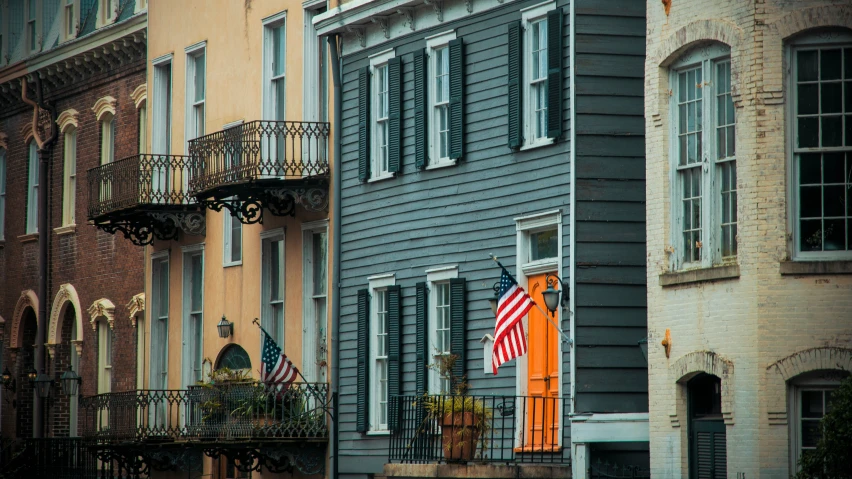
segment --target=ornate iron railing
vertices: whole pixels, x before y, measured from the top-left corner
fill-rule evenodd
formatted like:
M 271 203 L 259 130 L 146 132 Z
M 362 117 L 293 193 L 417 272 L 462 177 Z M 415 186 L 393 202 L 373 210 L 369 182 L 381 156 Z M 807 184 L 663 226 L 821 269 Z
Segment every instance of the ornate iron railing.
M 253 121 L 224 130 L 205 135 L 190 141 L 189 151 L 191 156 L 198 159 L 190 178 L 190 190 L 194 196 L 218 187 L 263 179 L 301 179 L 328 175 L 329 169 L 327 143 L 331 124 L 324 122 L 263 121 Z
M 156 155 L 140 154 L 102 165 L 88 170 L 87 179 L 89 196 L 88 201 L 88 219 L 94 219 L 106 214 L 141 206 L 162 205 L 182 205 L 195 202 L 187 193 L 192 160 L 189 156 L 169 155 Z
M 498 396 L 459 396 L 429 395 L 425 396 L 398 396 L 391 398 L 391 432 L 389 458 L 390 462 L 414 463 L 468 462 L 570 464 L 570 443 L 568 423 L 568 400 L 560 397 Z
M 117 477 L 111 473 L 113 465 L 107 462 L 98 463 L 96 454 L 87 441 L 79 438 L 44 438 L 42 439 L 20 439 L 7 443 L 0 454 L 0 478 L 7 479 L 28 477 L 37 478 L 70 479 L 93 479 L 111 477 Z
M 79 418 L 82 435 L 103 444 L 179 441 L 213 443 L 232 441 L 301 439 L 306 440 L 327 440 L 329 428 L 328 422 L 331 401 L 327 384 L 313 383 L 294 383 L 287 387 L 268 386 L 255 383 L 232 383 L 191 387 L 186 390 L 142 390 L 103 394 L 80 399 Z

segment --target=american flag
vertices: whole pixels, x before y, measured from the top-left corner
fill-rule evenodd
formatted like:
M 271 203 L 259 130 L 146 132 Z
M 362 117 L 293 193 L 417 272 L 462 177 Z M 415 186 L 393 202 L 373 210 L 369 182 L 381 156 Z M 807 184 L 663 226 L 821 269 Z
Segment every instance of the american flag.
M 501 264 L 502 274 L 498 294 L 497 318 L 492 355 L 493 374 L 497 374 L 498 367 L 508 361 L 526 354 L 527 350 L 527 343 L 522 319 L 533 305 L 533 301 L 525 291 L 521 288 L 513 277 L 512 277 Z
M 268 384 L 280 384 L 286 386 L 293 382 L 296 378 L 298 374 L 298 370 L 287 357 L 282 350 L 268 334 L 263 328 L 261 328 L 264 338 L 262 353 L 261 382 Z

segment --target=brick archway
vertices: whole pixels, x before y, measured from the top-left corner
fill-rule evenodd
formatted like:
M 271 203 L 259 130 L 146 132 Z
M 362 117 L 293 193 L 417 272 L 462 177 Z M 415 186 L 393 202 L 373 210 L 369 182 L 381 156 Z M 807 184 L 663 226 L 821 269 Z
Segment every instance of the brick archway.
M 54 348 L 61 343 L 62 331 L 62 321 L 70 304 L 75 310 L 75 321 L 77 324 L 77 337 L 72 339 L 72 341 L 78 341 L 81 345 L 83 338 L 83 328 L 82 315 L 83 311 L 81 307 L 79 297 L 73 285 L 67 283 L 61 285 L 54 299 L 50 314 L 49 321 L 47 341 L 48 349 L 52 357 Z
M 711 351 L 695 351 L 687 354 L 676 360 L 669 369 L 669 384 L 684 383 L 698 373 L 705 373 L 714 375 L 721 379 L 722 413 L 726 425 L 734 425 L 734 390 L 733 383 L 734 365 L 732 361 Z
M 39 300 L 36 294 L 33 290 L 28 289 L 22 292 L 16 304 L 12 319 L 11 334 L 9 348 L 15 350 L 20 349 L 22 340 L 21 333 L 21 325 L 25 311 L 28 307 L 32 309 L 37 321 L 38 321 Z

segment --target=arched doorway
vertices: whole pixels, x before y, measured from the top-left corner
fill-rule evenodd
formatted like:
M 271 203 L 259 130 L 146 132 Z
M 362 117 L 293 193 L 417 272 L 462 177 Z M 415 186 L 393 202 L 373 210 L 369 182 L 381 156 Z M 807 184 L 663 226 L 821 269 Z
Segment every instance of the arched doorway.
M 721 379 L 717 376 L 704 373 L 700 373 L 687 381 L 689 428 L 689 465 L 691 479 L 727 479 L 726 428 L 723 420 L 721 400 L 722 396 Z

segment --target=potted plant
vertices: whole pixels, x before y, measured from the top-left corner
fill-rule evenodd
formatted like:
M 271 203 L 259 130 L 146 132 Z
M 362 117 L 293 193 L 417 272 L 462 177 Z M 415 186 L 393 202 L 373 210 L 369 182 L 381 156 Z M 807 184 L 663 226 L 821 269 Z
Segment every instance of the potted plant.
M 452 374 L 452 367 L 459 356 L 451 354 L 441 356 L 437 364 L 429 366 L 435 369 L 444 377 L 450 378 L 453 390 L 451 395 L 428 395 L 424 398 L 423 406 L 427 414 L 426 420 L 438 421 L 441 427 L 443 457 L 449 462 L 458 461 L 470 461 L 474 459 L 481 439 L 487 432 L 490 427 L 493 413 L 485 404 L 483 400 L 467 395 L 468 386 L 464 377 L 458 378 Z M 487 446 L 483 440 L 482 445 L 483 449 Z

